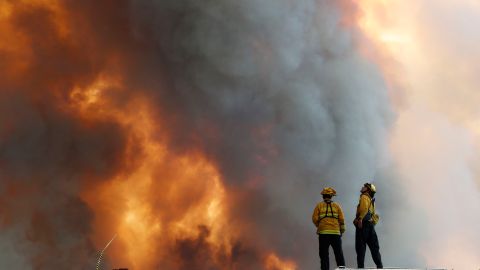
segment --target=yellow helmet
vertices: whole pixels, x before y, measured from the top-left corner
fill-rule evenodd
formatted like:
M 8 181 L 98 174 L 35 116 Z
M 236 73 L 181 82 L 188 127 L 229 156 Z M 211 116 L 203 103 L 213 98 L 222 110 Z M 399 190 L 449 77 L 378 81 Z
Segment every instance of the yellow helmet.
M 376 189 L 375 185 L 374 185 L 371 183 L 365 183 L 364 186 L 368 188 L 371 192 L 376 193 Z
M 321 195 L 327 195 L 336 196 L 336 192 L 333 188 L 329 187 L 327 187 L 323 189 L 321 193 Z

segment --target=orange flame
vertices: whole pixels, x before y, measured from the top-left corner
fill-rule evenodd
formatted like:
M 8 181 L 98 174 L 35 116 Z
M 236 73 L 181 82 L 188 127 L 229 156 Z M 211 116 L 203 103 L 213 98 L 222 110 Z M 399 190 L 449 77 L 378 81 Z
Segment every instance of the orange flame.
M 276 254 L 272 253 L 270 253 L 266 258 L 265 262 L 265 266 L 266 270 L 296 270 L 297 268 L 295 262 L 288 260 L 283 260 L 279 258 Z
M 211 244 L 221 246 L 230 245 L 224 240 L 230 238 L 222 228 L 225 224 L 224 215 L 224 198 L 225 190 L 215 167 L 198 152 L 194 151 L 186 155 L 175 155 L 168 153 L 167 147 L 155 138 L 158 124 L 150 115 L 147 100 L 140 98 L 133 102 L 129 109 L 107 107 L 113 105 L 101 97 L 103 92 L 118 88 L 120 82 L 103 77 L 85 89 L 76 88 L 71 92 L 72 104 L 77 107 L 78 111 L 88 117 L 113 117 L 132 133 L 131 148 L 140 147 L 141 153 L 132 153 L 134 168 L 129 172 L 121 175 L 117 178 L 84 193 L 84 197 L 100 217 L 97 226 L 104 227 L 107 223 L 113 231 L 118 232 L 120 241 L 124 246 L 124 250 L 115 252 L 112 259 L 132 266 L 137 269 L 146 269 L 151 267 L 155 260 L 163 255 L 158 243 L 167 244 L 173 239 L 196 236 L 199 226 L 207 226 L 210 230 L 208 240 Z M 102 238 L 104 232 L 97 232 L 97 237 Z M 162 216 L 170 220 L 163 222 Z M 103 217 L 110 219 L 104 221 Z
M 99 245 L 105 242 L 104 238 L 114 233 L 118 233 L 118 241 L 121 245 L 110 249 L 110 259 L 120 266 L 125 265 L 138 269 L 146 269 L 154 267 L 159 258 L 172 256 L 171 251 L 181 239 L 202 239 L 212 250 L 212 260 L 215 265 L 224 265 L 220 258 L 215 258 L 217 252 L 230 257 L 234 239 L 238 238 L 235 232 L 235 227 L 228 223 L 226 191 L 217 169 L 198 151 L 193 151 L 183 155 L 170 154 L 167 147 L 162 141 L 159 129 L 160 122 L 153 119 L 149 111 L 149 104 L 146 99 L 138 98 L 125 108 L 116 108 L 103 97 L 108 95 L 108 91 L 118 91 L 121 87 L 121 81 L 107 76 L 103 76 L 86 89 L 74 88 L 71 93 L 72 104 L 84 117 L 105 118 L 114 118 L 124 126 L 132 134 L 130 149 L 141 148 L 141 153 L 132 150 L 130 158 L 134 164 L 128 172 L 122 173 L 116 178 L 97 186 L 91 187 L 83 193 L 83 197 L 95 211 L 98 218 L 95 222 L 97 230 L 92 239 Z M 266 259 L 265 268 L 284 270 L 297 269 L 293 261 L 283 261 L 272 252 Z
M 122 153 L 118 154 L 121 163 L 112 176 L 110 174 L 100 181 L 89 181 L 88 176 L 81 180 L 81 198 L 93 209 L 95 216 L 91 238 L 99 251 L 114 233 L 118 236 L 105 255 L 114 266 L 142 269 L 158 268 L 159 264 L 168 269 L 186 269 L 190 264 L 188 254 L 192 249 L 202 254 L 199 260 L 205 259 L 212 268 L 236 269 L 235 262 L 229 259 L 240 236 L 241 225 L 231 223 L 228 190 L 216 165 L 201 150 L 194 147 L 185 151 L 176 150 L 169 142 L 168 128 L 148 97 L 141 94 L 143 89 L 127 89 L 121 72 L 109 66 L 109 61 L 122 62 L 122 56 L 112 54 L 102 55 L 101 64 L 92 68 L 89 61 L 81 62 L 87 70 L 78 81 L 72 75 L 58 88 L 56 80 L 62 80 L 63 73 L 39 75 L 40 83 L 46 83 L 39 88 L 45 91 L 37 94 L 39 99 L 48 94 L 60 103 L 54 105 L 84 126 L 96 121 L 104 121 L 118 125 L 126 142 Z M 65 46 L 65 56 L 80 53 L 72 62 L 66 61 L 62 64 L 70 64 L 83 57 L 81 47 L 76 43 L 82 36 L 73 25 L 84 27 L 80 32 L 88 32 L 88 26 L 75 24 L 71 21 L 71 15 L 60 0 L 5 1 L 0 0 L 0 52 L 8 54 L 9 65 L 5 80 L 19 82 L 27 78 L 26 74 L 39 67 L 32 67 L 38 59 L 43 60 L 43 50 L 48 51 L 47 56 L 56 54 L 57 47 Z M 18 31 L 17 14 L 28 17 L 30 8 L 39 9 L 40 21 L 47 20 L 46 25 L 52 37 L 45 37 L 44 47 L 37 51 L 34 43 L 44 36 L 29 37 L 32 31 L 28 26 Z M 263 263 L 266 269 L 294 270 L 297 266 L 291 261 L 284 261 L 271 251 L 264 261 L 254 246 L 255 263 Z M 58 67 L 51 65 L 49 72 Z M 26 26 L 31 22 L 24 18 Z M 259 138 L 263 133 L 267 131 L 259 131 Z M 273 155 L 276 149 L 271 149 Z

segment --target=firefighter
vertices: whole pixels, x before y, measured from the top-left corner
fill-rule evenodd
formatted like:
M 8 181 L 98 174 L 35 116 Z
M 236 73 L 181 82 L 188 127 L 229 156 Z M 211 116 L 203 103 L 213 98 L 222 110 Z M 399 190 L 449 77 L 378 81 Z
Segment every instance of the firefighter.
M 368 245 L 374 262 L 378 268 L 384 268 L 382 263 L 378 238 L 375 229 L 375 225 L 379 222 L 379 217 L 375 212 L 375 199 L 376 187 L 370 183 L 365 183 L 361 189 L 361 193 L 354 222 L 353 222 L 356 228 L 355 239 L 355 247 L 357 255 L 357 264 L 358 268 L 364 268 L 364 264 L 366 248 L 366 245 Z
M 331 245 L 333 249 L 337 266 L 345 266 L 345 261 L 342 248 L 341 236 L 345 231 L 344 215 L 341 206 L 337 203 L 332 201 L 332 197 L 336 195 L 336 191 L 332 187 L 327 187 L 322 190 L 323 201 L 317 204 L 312 215 L 312 221 L 317 228 L 317 232 L 319 241 L 319 253 L 321 264 L 321 270 L 329 270 L 329 246 Z

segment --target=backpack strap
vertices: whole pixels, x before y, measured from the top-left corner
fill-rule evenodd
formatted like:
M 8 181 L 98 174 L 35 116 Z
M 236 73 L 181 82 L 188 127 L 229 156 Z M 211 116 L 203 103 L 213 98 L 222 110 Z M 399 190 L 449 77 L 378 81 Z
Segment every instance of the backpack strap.
M 319 221 L 323 219 L 328 217 L 332 218 L 339 219 L 337 214 L 337 216 L 335 216 L 333 211 L 332 202 L 330 201 L 328 202 L 324 202 L 326 203 L 326 207 L 325 214 L 323 217 L 320 217 L 320 212 L 319 215 Z M 329 216 L 329 207 L 330 209 L 330 213 L 331 213 Z
M 370 200 L 369 204 L 367 208 L 367 212 L 363 219 L 365 220 L 366 217 L 370 217 L 369 218 L 374 214 L 375 214 L 375 207 L 374 202 L 375 204 L 375 198 L 371 198 L 369 195 Z M 370 211 L 370 206 L 373 205 L 374 207 L 373 214 L 372 211 Z M 358 214 L 357 212 L 356 219 L 358 218 Z M 360 196 L 366 196 L 368 195 L 363 195 L 363 194 Z
M 367 209 L 367 213 L 364 218 L 365 221 L 370 221 L 375 214 L 375 198 L 371 198 L 370 203 Z M 373 204 L 373 211 L 370 210 L 370 208 Z

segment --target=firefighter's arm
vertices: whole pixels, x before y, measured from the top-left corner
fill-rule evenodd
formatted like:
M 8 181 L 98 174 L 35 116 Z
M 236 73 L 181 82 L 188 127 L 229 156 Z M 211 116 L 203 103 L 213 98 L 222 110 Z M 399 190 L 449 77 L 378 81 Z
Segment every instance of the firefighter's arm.
M 319 210 L 318 205 L 317 205 L 314 210 L 313 214 L 312 215 L 312 221 L 315 226 L 318 227 L 319 219 Z
M 340 227 L 340 231 L 342 235 L 345 232 L 346 228 L 345 222 L 344 215 L 343 211 L 340 205 L 338 205 L 338 219 Z
M 358 211 L 357 215 L 359 220 L 361 221 L 367 214 L 368 213 L 369 201 L 368 197 L 365 195 L 361 195 L 360 198 L 359 204 Z

